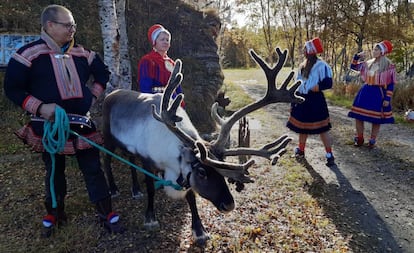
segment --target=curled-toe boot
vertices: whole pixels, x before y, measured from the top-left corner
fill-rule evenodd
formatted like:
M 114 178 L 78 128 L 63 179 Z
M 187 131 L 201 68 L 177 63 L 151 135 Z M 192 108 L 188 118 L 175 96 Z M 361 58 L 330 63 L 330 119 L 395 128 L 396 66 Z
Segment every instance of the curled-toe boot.
M 354 146 L 359 147 L 363 145 L 364 144 L 364 140 L 363 138 L 355 137 L 354 138 Z
M 122 233 L 126 230 L 125 229 L 120 223 L 119 219 L 119 215 L 115 212 L 112 211 L 112 208 L 111 197 L 104 198 L 106 199 L 101 200 L 96 203 L 96 207 L 100 224 L 102 224 L 104 228 L 108 230 L 108 232 L 113 233 Z
M 47 213 L 48 214 L 44 216 L 42 221 L 43 225 L 41 236 L 44 238 L 49 238 L 53 233 L 57 223 L 57 209 L 52 207 L 52 203 L 49 201 L 45 201 L 45 205 Z
M 368 145 L 369 148 L 371 149 L 375 147 L 376 141 L 375 139 L 370 139 Z

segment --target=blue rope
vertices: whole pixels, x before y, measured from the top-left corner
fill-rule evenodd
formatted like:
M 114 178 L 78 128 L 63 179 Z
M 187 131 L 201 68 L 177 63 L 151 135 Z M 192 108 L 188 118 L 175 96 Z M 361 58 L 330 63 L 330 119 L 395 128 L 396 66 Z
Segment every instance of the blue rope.
M 170 186 L 177 190 L 182 190 L 182 187 L 168 180 L 168 181 L 158 177 L 142 168 L 128 161 L 103 147 L 90 140 L 85 137 L 80 135 L 72 130 L 70 130 L 70 126 L 69 119 L 65 111 L 60 107 L 56 106 L 55 113 L 55 120 L 53 123 L 49 121 L 45 121 L 44 126 L 44 132 L 42 140 L 43 145 L 46 151 L 50 154 L 52 162 L 52 167 L 50 179 L 50 189 L 52 200 L 52 207 L 56 209 L 57 205 L 54 187 L 55 163 L 55 154 L 62 152 L 67 141 L 70 133 L 83 140 L 87 142 L 91 145 L 108 154 L 109 154 L 124 163 L 149 176 L 156 180 L 155 185 L 156 190 L 162 186 Z
M 50 155 L 52 163 L 51 173 L 50 178 L 50 190 L 52 201 L 52 207 L 55 208 L 57 207 L 56 197 L 54 189 L 55 163 L 55 154 L 62 152 L 69 136 L 69 129 L 70 129 L 68 117 L 63 109 L 57 106 L 56 105 L 55 114 L 55 122 L 45 121 L 44 126 L 44 131 L 42 141 L 43 145 L 45 149 Z
M 128 161 L 105 148 L 99 145 L 83 136 L 82 136 L 75 132 L 71 130 L 70 129 L 70 133 L 82 139 L 87 142 L 91 145 L 108 154 L 109 154 L 124 163 L 128 165 L 133 167 L 139 171 L 155 179 L 156 180 L 155 184 L 155 188 L 157 189 L 162 186 L 170 186 L 177 190 L 182 190 L 182 186 L 173 183 L 172 181 L 168 180 L 168 181 L 156 176 L 152 173 L 151 173 L 144 169 Z

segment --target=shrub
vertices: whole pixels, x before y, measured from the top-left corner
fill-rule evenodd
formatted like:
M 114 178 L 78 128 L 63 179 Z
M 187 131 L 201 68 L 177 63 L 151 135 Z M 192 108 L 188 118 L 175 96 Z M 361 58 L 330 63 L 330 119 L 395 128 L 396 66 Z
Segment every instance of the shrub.
M 411 79 L 406 79 L 396 84 L 395 86 L 392 103 L 394 111 L 403 112 L 407 110 L 408 109 L 414 109 L 414 81 Z

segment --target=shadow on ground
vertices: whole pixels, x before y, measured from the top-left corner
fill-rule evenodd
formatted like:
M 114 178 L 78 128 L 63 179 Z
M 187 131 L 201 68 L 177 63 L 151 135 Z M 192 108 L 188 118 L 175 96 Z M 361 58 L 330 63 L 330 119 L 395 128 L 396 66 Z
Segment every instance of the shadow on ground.
M 327 216 L 335 223 L 337 228 L 345 238 L 352 238 L 350 241 L 350 247 L 355 252 L 363 252 L 367 253 L 372 252 L 402 252 L 400 247 L 385 223 L 375 209 L 369 202 L 362 192 L 354 189 L 347 179 L 342 173 L 337 165 L 330 166 L 331 171 L 335 173 L 339 185 L 335 184 L 327 184 L 324 180 L 304 158 L 299 161 L 306 168 L 314 180 L 308 187 L 309 192 L 314 198 L 318 200 L 321 205 L 324 209 Z

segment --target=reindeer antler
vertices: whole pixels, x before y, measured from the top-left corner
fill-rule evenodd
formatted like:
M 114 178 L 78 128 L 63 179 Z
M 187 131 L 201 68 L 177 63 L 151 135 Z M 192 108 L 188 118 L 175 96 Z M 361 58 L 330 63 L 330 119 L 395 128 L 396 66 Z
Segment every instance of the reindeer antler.
M 208 155 L 215 156 L 210 153 L 204 144 L 198 140 L 194 139 L 178 127 L 175 124 L 183 119 L 177 115 L 177 110 L 180 105 L 183 98 L 183 94 L 180 94 L 170 103 L 172 95 L 175 90 L 181 82 L 183 77 L 181 71 L 181 66 L 182 62 L 178 59 L 175 63 L 175 67 L 166 87 L 163 94 L 160 109 L 160 113 L 156 112 L 156 105 L 152 105 L 153 114 L 154 118 L 163 123 L 188 147 L 195 149 L 197 149 L 200 162 L 213 168 L 222 175 L 233 179 L 241 183 L 245 183 L 252 182 L 251 178 L 244 176 L 249 174 L 247 170 L 254 163 L 253 159 L 243 164 L 238 164 L 221 161 L 215 158 L 211 159 Z
M 160 108 L 160 113 L 156 113 L 156 106 L 152 103 L 152 109 L 154 118 L 163 123 L 184 143 L 189 147 L 195 149 L 195 140 L 175 125 L 175 124 L 183 119 L 176 114 L 177 110 L 181 103 L 183 99 L 183 95 L 179 94 L 175 97 L 170 106 L 170 100 L 173 94 L 176 89 L 180 84 L 182 82 L 183 76 L 181 72 L 182 64 L 181 60 L 177 59 L 172 73 L 163 94 L 161 103 Z
M 177 110 L 183 99 L 183 95 L 180 94 L 173 99 L 172 104 L 170 101 L 173 93 L 181 82 L 183 78 L 181 71 L 182 60 L 176 60 L 176 64 L 163 95 L 159 113 L 156 112 L 156 106 L 152 105 L 154 118 L 162 122 L 187 146 L 198 150 L 198 156 L 201 162 L 206 165 L 215 168 L 217 172 L 237 183 L 239 190 L 242 188 L 243 183 L 248 183 L 253 181 L 248 177 L 248 168 L 254 164 L 253 158 L 243 164 L 238 164 L 221 161 L 227 156 L 244 155 L 254 155 L 264 157 L 271 160 L 274 165 L 280 157 L 286 152 L 285 146 L 292 140 L 287 135 L 283 135 L 275 141 L 265 145 L 259 149 L 242 148 L 225 150 L 225 145 L 230 133 L 232 126 L 240 119 L 249 113 L 259 109 L 271 103 L 286 102 L 301 102 L 305 99 L 294 94 L 301 82 L 297 80 L 289 89 L 288 86 L 294 75 L 293 70 L 285 80 L 279 89 L 276 86 L 276 78 L 281 69 L 286 61 L 287 51 L 281 52 L 279 48 L 276 48 L 279 58 L 278 62 L 274 68 L 270 68 L 253 50 L 249 51 L 254 60 L 258 63 L 265 72 L 268 83 L 266 95 L 263 98 L 240 109 L 227 119 L 223 119 L 218 115 L 217 108 L 217 104 L 212 105 L 212 115 L 215 120 L 221 124 L 221 130 L 217 140 L 212 142 L 208 150 L 202 142 L 194 139 L 175 125 L 181 121 L 181 117 L 177 116 Z
M 259 100 L 243 107 L 234 113 L 228 119 L 223 119 L 218 115 L 217 108 L 217 104 L 212 106 L 212 115 L 215 120 L 221 124 L 221 128 L 217 140 L 213 141 L 211 145 L 211 151 L 218 157 L 223 157 L 229 154 L 235 155 L 242 154 L 249 154 L 261 156 L 270 159 L 270 154 L 278 153 L 284 149 L 290 140 L 291 139 L 285 138 L 280 142 L 277 140 L 275 145 L 281 145 L 272 151 L 268 150 L 273 146 L 269 144 L 258 150 L 250 149 L 242 149 L 230 151 L 226 151 L 225 145 L 229 136 L 232 126 L 240 119 L 246 115 L 269 104 L 281 102 L 287 103 L 291 102 L 300 103 L 304 101 L 304 98 L 296 95 L 296 91 L 301 82 L 297 81 L 288 88 L 288 85 L 291 81 L 294 75 L 294 71 L 291 71 L 287 78 L 286 78 L 278 90 L 276 86 L 276 77 L 286 62 L 288 50 L 281 51 L 280 48 L 275 48 L 276 51 L 279 56 L 277 64 L 272 68 L 259 56 L 252 50 L 248 50 L 254 60 L 259 64 L 264 71 L 268 82 L 265 96 Z
M 249 175 L 248 171 L 247 171 L 250 166 L 254 164 L 254 160 L 252 159 L 243 164 L 238 164 L 230 163 L 209 158 L 208 155 L 208 150 L 202 142 L 197 141 L 196 144 L 199 152 L 198 155 L 199 159 L 205 164 L 214 168 L 217 172 L 226 177 L 231 178 L 236 181 L 243 183 L 247 183 L 254 182 L 250 178 L 244 175 Z
M 225 150 L 223 155 L 226 157 L 227 156 L 251 155 L 263 157 L 272 160 L 272 165 L 275 165 L 277 161 L 286 151 L 285 147 L 286 147 L 288 143 L 292 140 L 292 138 L 285 134 L 280 137 L 274 141 L 265 145 L 258 149 L 248 148 L 242 148 L 244 147 L 233 149 L 229 149 Z

